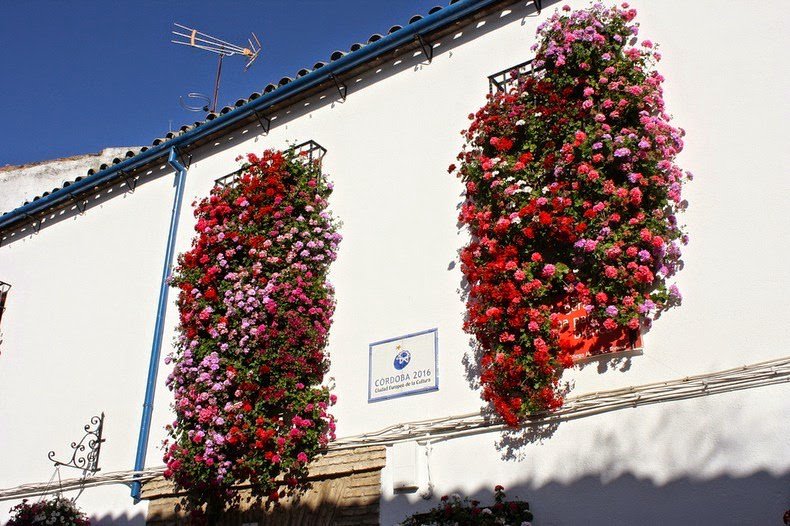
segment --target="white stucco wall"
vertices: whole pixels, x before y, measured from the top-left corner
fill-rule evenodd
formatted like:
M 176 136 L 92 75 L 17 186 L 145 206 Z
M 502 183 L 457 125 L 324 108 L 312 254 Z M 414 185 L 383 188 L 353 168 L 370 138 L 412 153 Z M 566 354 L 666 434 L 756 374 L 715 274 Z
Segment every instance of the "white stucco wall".
M 100 152 L 75 156 L 66 158 L 44 161 L 20 166 L 8 165 L 0 167 L 0 213 L 8 212 L 22 205 L 24 201 L 29 200 L 46 192 L 50 192 L 55 188 L 61 188 L 64 181 L 72 181 L 78 177 L 86 177 L 88 169 L 97 167 L 103 163 L 110 164 L 114 158 L 124 159 L 126 152 L 132 148 L 124 147 L 106 148 Z
M 350 80 L 348 100 L 329 104 L 318 101 L 275 120 L 267 137 L 257 128 L 231 133 L 216 145 L 197 152 L 187 179 L 184 205 L 208 193 L 215 179 L 236 169 L 236 156 L 313 138 L 329 150 L 323 165 L 336 186 L 330 206 L 343 222 L 341 252 L 331 271 L 338 302 L 330 343 L 340 436 L 374 430 L 395 423 L 475 411 L 482 403 L 466 381 L 462 360 L 470 341 L 461 329 L 463 313 L 457 252 L 467 238 L 455 225 L 463 186 L 445 171 L 460 148 L 467 114 L 481 106 L 488 88 L 486 76 L 529 58 L 536 27 L 554 6 L 536 17 L 530 3 L 442 41 L 431 64 L 409 61 Z M 645 339 L 645 353 L 623 367 L 600 369 L 593 365 L 566 373 L 577 394 L 704 373 L 790 354 L 788 240 L 790 227 L 784 212 L 790 198 L 783 128 L 790 115 L 784 96 L 790 89 L 782 21 L 789 13 L 785 2 L 659 1 L 635 1 L 644 36 L 661 44 L 667 106 L 688 133 L 680 164 L 697 175 L 684 194 L 692 204 L 684 219 L 693 240 L 683 253 L 686 267 L 678 277 L 685 304 L 662 317 Z M 28 238 L 0 247 L 0 279 L 14 284 L 3 323 L 5 338 L 0 359 L 0 488 L 49 478 L 46 451 L 64 452 L 89 416 L 104 409 L 107 416 L 103 471 L 132 468 L 172 194 L 172 173 L 163 169 L 163 176 Z M 413 510 L 430 508 L 440 495 L 458 490 L 484 497 L 499 482 L 533 503 L 540 524 L 776 524 L 790 501 L 790 393 L 786 384 L 594 416 L 561 424 L 551 436 L 520 449 L 517 459 L 504 459 L 495 433 L 433 443 L 429 463 L 435 498 L 427 503 L 416 494 L 393 495 L 389 467 L 383 473 L 382 524 L 392 524 Z M 371 404 L 366 403 L 368 343 L 433 327 L 439 327 L 440 391 Z M 144 504 L 132 508 L 126 487 L 86 491 L 79 504 L 95 514 L 144 514 Z M 164 425 L 171 419 L 162 366 L 147 465 L 160 465 Z M 194 223 L 190 206 L 183 207 L 177 250 L 188 248 Z M 165 342 L 172 341 L 176 312 L 171 300 Z M 428 465 L 424 454 L 419 468 L 423 491 L 427 485 Z

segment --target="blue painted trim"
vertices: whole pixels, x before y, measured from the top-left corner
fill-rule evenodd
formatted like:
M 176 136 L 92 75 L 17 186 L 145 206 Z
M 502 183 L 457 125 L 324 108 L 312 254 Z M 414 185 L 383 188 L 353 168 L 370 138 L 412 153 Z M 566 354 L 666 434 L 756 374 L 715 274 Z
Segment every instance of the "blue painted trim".
M 429 392 L 439 391 L 439 372 L 438 351 L 439 347 L 438 332 L 438 327 L 425 330 L 400 336 L 369 343 L 368 389 L 367 387 L 368 403 L 374 403 L 387 400 Z M 371 397 L 372 365 L 372 359 L 373 347 L 379 345 L 422 335 L 430 333 L 434 333 L 434 355 L 435 377 L 435 385 L 414 391 L 383 396 L 374 399 Z
M 331 80 L 333 75 L 338 76 L 378 56 L 412 42 L 416 38 L 446 26 L 500 0 L 460 0 L 460 1 L 369 44 L 299 78 L 233 110 L 163 143 L 74 183 L 65 188 L 22 206 L 0 217 L 0 232 L 22 223 L 29 217 L 70 201 L 73 195 L 90 192 L 94 187 L 123 180 L 123 172 L 129 173 L 163 157 L 173 148 L 177 148 L 182 152 L 199 140 L 224 128 L 231 126 L 295 95 Z
M 144 469 L 150 431 L 158 371 L 168 299 L 169 286 L 168 281 L 170 276 L 175 250 L 176 239 L 187 170 L 177 159 L 177 150 L 173 147 L 169 151 L 168 162 L 176 171 L 175 190 L 164 263 L 160 287 L 154 333 L 151 350 L 145 394 L 134 467 L 135 472 Z M 133 481 L 131 495 L 136 502 L 140 501 L 141 483 Z

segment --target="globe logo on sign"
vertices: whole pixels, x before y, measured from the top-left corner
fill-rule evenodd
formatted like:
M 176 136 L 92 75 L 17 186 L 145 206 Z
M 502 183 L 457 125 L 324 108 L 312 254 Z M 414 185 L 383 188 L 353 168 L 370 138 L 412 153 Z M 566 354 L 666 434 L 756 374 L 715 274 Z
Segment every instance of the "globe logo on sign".
M 401 370 L 405 368 L 409 364 L 411 357 L 411 353 L 407 350 L 400 350 L 400 347 L 398 347 L 398 351 L 399 351 L 394 360 L 394 366 L 396 370 Z

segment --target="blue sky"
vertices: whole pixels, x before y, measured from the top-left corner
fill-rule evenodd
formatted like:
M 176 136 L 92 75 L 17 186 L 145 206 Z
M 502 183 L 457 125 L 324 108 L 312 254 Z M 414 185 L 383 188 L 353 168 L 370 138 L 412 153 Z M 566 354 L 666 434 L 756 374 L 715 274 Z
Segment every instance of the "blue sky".
M 243 72 L 244 60 L 235 56 L 224 60 L 219 107 L 230 103 L 319 60 L 327 60 L 333 50 L 347 50 L 353 42 L 363 42 L 374 32 L 385 33 L 393 24 L 405 24 L 414 13 L 424 14 L 442 0 L 361 0 L 161 1 L 83 1 L 57 2 L 0 0 L 0 100 L 3 106 L 2 127 L 0 134 L 0 166 L 94 152 L 110 146 L 143 146 L 167 132 L 171 120 L 174 128 L 202 118 L 203 113 L 191 113 L 179 107 L 179 97 L 193 91 L 212 94 L 217 57 L 170 43 L 172 22 L 179 22 L 233 42 L 244 42 L 253 30 L 264 44 L 261 56 L 248 72 Z

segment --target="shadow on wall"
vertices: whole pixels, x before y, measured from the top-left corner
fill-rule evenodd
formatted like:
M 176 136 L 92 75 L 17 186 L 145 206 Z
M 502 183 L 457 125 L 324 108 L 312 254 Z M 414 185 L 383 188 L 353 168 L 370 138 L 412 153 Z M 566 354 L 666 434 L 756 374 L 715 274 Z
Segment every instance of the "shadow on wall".
M 531 443 L 514 451 L 502 450 L 497 436 L 456 438 L 444 442 L 434 441 L 427 467 L 437 488 L 430 501 L 419 500 L 416 494 L 391 494 L 386 486 L 381 518 L 384 525 L 395 524 L 411 514 L 434 507 L 443 494 L 456 493 L 491 504 L 494 484 L 503 484 L 509 497 L 529 501 L 537 518 L 534 525 L 646 525 L 659 524 L 744 525 L 781 524 L 783 512 L 790 506 L 790 465 L 787 460 L 779 403 L 784 388 L 783 384 L 746 391 L 717 394 L 690 400 L 663 403 L 566 421 L 555 434 L 541 444 Z
M 704 525 L 761 525 L 782 524 L 783 513 L 790 504 L 790 472 L 779 476 L 761 471 L 745 477 L 720 476 L 709 480 L 696 480 L 686 477 L 663 484 L 659 484 L 627 474 L 607 482 L 595 476 L 587 476 L 568 484 L 553 482 L 538 488 L 533 488 L 526 484 L 505 488 L 508 498 L 528 501 L 535 516 L 533 526 L 596 525 L 615 526 L 685 524 Z M 382 525 L 396 524 L 412 513 L 427 510 L 433 503 L 410 505 L 404 496 L 397 496 L 383 507 L 395 513 L 382 514 Z M 468 497 L 481 500 L 482 506 L 493 503 L 492 488 L 483 488 Z
M 125 514 L 115 517 L 109 514 L 106 515 L 96 516 L 95 515 L 90 517 L 91 526 L 145 526 L 146 522 L 145 514 L 139 513 L 132 515 Z
M 310 487 L 306 493 L 296 497 L 290 497 L 279 506 L 272 508 L 261 502 L 248 496 L 242 498 L 239 507 L 225 511 L 218 520 L 216 524 L 224 526 L 330 526 L 375 525 L 379 524 L 379 482 L 366 489 L 364 480 L 361 486 L 350 485 L 341 477 L 322 481 L 330 484 L 322 484 L 318 492 Z M 152 526 L 190 526 L 194 521 L 178 498 L 169 498 L 149 506 L 149 515 L 147 524 Z M 145 519 L 139 524 L 146 524 Z

